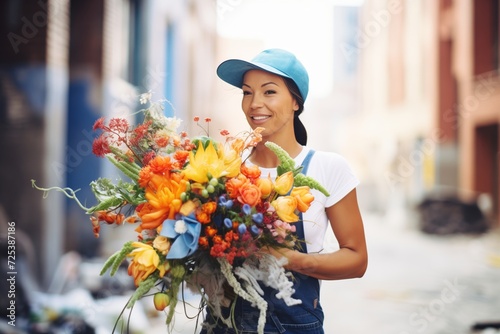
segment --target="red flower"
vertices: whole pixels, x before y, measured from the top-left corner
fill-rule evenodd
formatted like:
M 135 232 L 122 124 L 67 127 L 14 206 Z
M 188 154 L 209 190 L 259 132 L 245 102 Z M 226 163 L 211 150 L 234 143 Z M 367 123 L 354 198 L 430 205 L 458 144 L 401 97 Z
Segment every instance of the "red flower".
M 92 147 L 92 151 L 95 155 L 99 157 L 103 157 L 107 154 L 111 152 L 108 144 L 107 139 L 102 133 L 100 136 L 95 139 L 94 140 Z
M 151 123 L 150 121 L 147 122 L 142 124 L 138 126 L 134 129 L 132 139 L 130 140 L 130 144 L 133 146 L 138 146 L 139 141 L 144 138 L 148 131 L 148 129 Z M 127 126 L 128 128 L 128 123 Z
M 146 153 L 143 158 L 143 162 L 142 160 L 143 165 L 148 165 L 149 163 L 156 155 L 154 151 L 149 151 L 151 152 Z
M 93 130 L 96 131 L 98 129 L 104 129 L 104 117 L 100 117 L 102 118 L 97 119 L 95 123 L 94 122 Z
M 112 118 L 109 123 L 109 128 L 113 131 L 120 133 L 124 133 L 128 131 L 128 127 L 129 127 L 128 121 L 122 118 Z

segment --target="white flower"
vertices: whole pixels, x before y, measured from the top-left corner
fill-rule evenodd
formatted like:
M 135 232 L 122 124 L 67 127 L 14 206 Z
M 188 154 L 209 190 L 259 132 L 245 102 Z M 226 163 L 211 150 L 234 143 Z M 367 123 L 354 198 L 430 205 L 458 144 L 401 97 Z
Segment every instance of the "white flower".
M 177 132 L 177 129 L 180 127 L 182 120 L 178 118 L 174 117 L 166 117 L 164 122 L 166 126 L 166 128 L 172 131 L 173 132 Z
M 175 226 L 174 228 L 175 232 L 179 234 L 183 234 L 187 231 L 187 227 L 184 221 L 182 220 L 178 220 L 175 222 Z
M 182 123 L 181 119 L 174 117 L 166 117 L 164 113 L 164 107 L 159 103 L 154 103 L 148 109 L 150 117 L 156 122 L 160 125 L 163 130 L 170 134 L 176 134 L 178 129 Z
M 152 95 L 151 91 L 146 92 L 148 93 L 144 93 L 140 95 L 140 104 L 145 104 L 151 100 L 152 96 Z

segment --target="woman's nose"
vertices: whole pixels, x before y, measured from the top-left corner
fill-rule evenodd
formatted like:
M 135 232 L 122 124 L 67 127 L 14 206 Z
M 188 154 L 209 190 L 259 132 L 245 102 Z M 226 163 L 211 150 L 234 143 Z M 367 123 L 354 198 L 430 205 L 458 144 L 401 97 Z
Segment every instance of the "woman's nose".
M 254 94 L 252 97 L 251 103 L 250 106 L 253 110 L 254 109 L 261 107 L 263 105 L 263 101 L 260 95 L 258 94 Z

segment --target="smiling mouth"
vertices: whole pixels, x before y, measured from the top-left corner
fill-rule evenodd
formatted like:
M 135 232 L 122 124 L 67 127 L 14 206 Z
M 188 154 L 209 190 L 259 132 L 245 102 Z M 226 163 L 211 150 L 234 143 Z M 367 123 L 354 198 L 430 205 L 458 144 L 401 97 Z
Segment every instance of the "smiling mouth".
M 264 120 L 270 118 L 270 116 L 266 116 L 265 115 L 261 116 L 251 116 L 252 119 L 257 121 Z

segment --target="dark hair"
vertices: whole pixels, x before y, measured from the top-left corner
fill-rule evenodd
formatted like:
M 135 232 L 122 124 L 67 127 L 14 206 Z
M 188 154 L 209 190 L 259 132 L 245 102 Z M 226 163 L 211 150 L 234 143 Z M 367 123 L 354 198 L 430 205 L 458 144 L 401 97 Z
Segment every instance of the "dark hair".
M 289 78 L 283 77 L 285 84 L 293 97 L 295 98 L 299 106 L 298 110 L 295 111 L 294 120 L 294 127 L 295 137 L 298 142 L 302 145 L 307 145 L 307 132 L 302 122 L 300 121 L 299 116 L 304 110 L 304 100 L 296 84 L 293 80 Z

